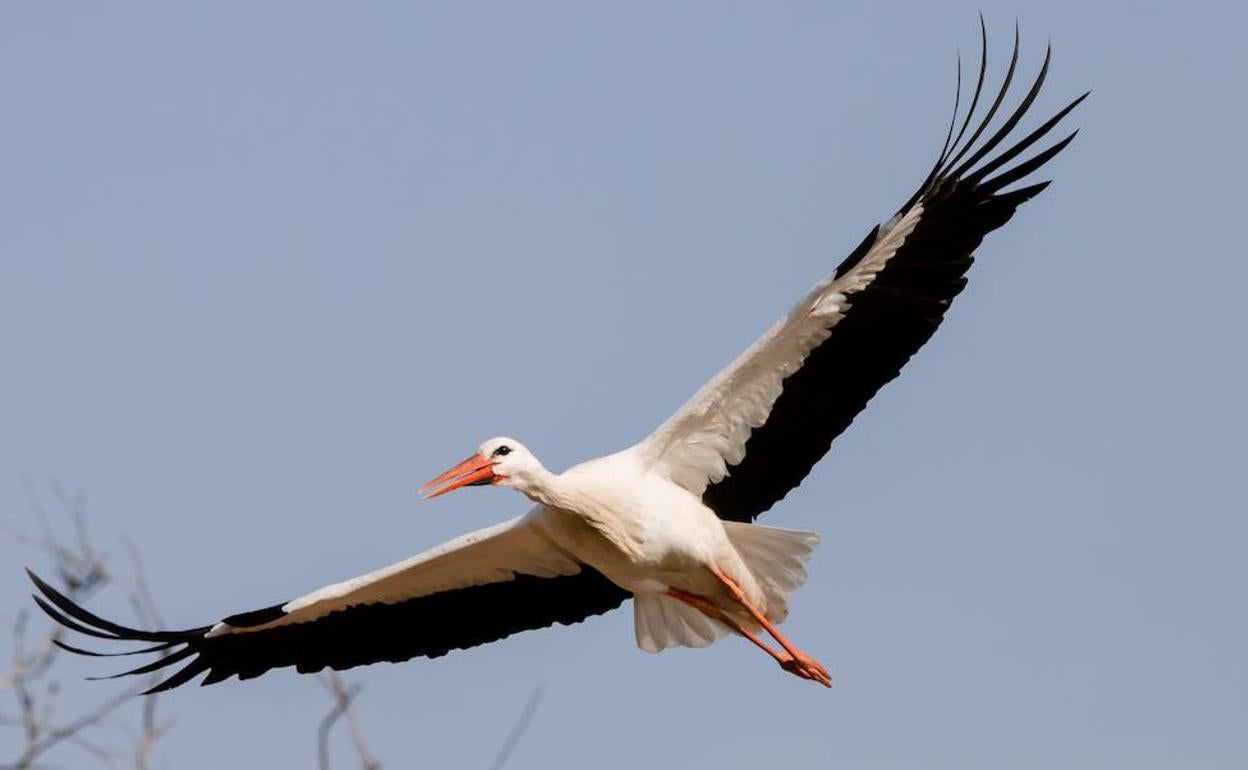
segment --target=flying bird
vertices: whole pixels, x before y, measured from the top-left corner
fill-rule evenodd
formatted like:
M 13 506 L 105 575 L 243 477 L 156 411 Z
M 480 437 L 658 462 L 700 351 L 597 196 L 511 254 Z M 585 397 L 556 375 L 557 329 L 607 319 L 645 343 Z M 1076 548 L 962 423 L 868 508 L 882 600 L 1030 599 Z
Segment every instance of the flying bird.
M 770 655 L 786 672 L 830 686 L 828 671 L 777 629 L 789 611 L 789 595 L 806 580 L 805 565 L 818 540 L 814 533 L 761 526 L 753 522 L 799 484 L 873 396 L 932 335 L 963 286 L 979 243 L 1049 184 L 1029 178 L 1068 145 L 1077 131 L 1021 161 L 1084 97 L 1085 93 L 1021 138 L 1014 136 L 1045 81 L 1051 57 L 1047 50 L 1038 75 L 1013 109 L 1002 111 L 1020 59 L 1017 26 L 1009 66 L 993 99 L 984 91 L 988 38 L 981 19 L 981 52 L 977 80 L 965 111 L 958 106 L 963 90 L 959 63 L 954 111 L 939 157 L 909 200 L 887 221 L 871 229 L 858 246 L 783 317 L 642 442 L 621 451 L 556 473 L 548 470 L 521 442 L 497 437 L 422 488 L 429 499 L 471 485 L 512 487 L 534 503 L 525 515 L 457 538 L 396 564 L 272 606 L 230 616 L 210 625 L 178 631 L 146 631 L 107 621 L 70 600 L 31 572 L 39 606 L 66 628 L 109 642 L 139 642 L 146 646 L 115 653 L 96 653 L 57 641 L 68 651 L 91 655 L 154 654 L 155 660 L 115 676 L 166 674 L 149 692 L 165 691 L 205 674 L 201 684 L 256 677 L 271 669 L 292 666 L 302 673 L 441 655 L 499 640 L 520 631 L 576 623 L 633 601 L 636 643 L 650 653 L 674 646 L 702 647 L 727 634 L 740 635 Z

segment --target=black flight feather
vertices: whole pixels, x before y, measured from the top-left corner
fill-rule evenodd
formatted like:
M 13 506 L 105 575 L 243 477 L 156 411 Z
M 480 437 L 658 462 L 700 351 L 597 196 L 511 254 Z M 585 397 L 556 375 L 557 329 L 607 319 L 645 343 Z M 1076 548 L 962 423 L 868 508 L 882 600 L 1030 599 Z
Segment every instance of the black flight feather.
M 1047 187 L 1046 181 L 1009 192 L 999 191 L 1037 171 L 1067 146 L 1075 134 L 1011 168 L 999 171 L 1045 136 L 1088 95 L 1083 94 L 995 158 L 988 156 L 1009 137 L 1033 105 L 1048 74 L 1052 50 L 1048 49 L 1038 75 L 1016 109 L 981 143 L 1013 83 L 1019 58 L 1019 32 L 1016 24 L 1013 53 L 1000 89 L 967 141 L 959 146 L 978 109 L 987 63 L 987 37 L 981 21 L 981 69 L 968 110 L 953 141 L 947 136 L 937 164 L 892 222 L 919 206 L 923 206 L 914 229 L 880 271 L 864 287 L 846 293 L 846 311 L 828 326 L 829 336 L 809 354 L 799 369 L 783 380 L 782 391 L 763 424 L 750 432 L 742 461 L 729 467 L 727 476 L 705 488 L 702 500 L 724 519 L 750 522 L 795 488 L 882 386 L 892 380 L 939 326 L 949 305 L 964 287 L 974 253 L 985 236 L 1010 220 L 1018 206 Z M 878 227 L 838 267 L 834 276 L 840 278 L 866 257 L 882 234 Z

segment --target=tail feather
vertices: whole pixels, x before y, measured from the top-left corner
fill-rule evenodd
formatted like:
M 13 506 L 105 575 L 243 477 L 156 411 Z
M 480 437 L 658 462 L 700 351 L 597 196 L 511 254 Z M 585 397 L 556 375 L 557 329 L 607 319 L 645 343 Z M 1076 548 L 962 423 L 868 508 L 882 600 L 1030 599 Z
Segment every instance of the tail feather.
M 729 539 L 762 590 L 767 619 L 775 623 L 781 622 L 788 614 L 787 595 L 803 585 L 807 577 L 806 563 L 820 539 L 816 532 L 791 530 L 725 520 L 724 525 Z
M 637 593 L 634 600 L 635 629 L 637 645 L 644 651 L 654 653 L 672 646 L 704 647 L 730 632 L 726 626 L 707 617 L 697 610 L 672 597 L 657 593 Z

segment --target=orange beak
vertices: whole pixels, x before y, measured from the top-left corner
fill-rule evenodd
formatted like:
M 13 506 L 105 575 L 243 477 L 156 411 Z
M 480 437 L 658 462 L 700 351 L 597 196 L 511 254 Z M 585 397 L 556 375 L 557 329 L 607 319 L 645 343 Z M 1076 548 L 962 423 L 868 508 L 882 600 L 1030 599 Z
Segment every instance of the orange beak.
M 470 486 L 491 484 L 497 478 L 493 470 L 494 462 L 478 454 L 474 454 L 450 469 L 434 478 L 421 487 L 420 491 L 426 500 L 434 498 L 465 486 Z

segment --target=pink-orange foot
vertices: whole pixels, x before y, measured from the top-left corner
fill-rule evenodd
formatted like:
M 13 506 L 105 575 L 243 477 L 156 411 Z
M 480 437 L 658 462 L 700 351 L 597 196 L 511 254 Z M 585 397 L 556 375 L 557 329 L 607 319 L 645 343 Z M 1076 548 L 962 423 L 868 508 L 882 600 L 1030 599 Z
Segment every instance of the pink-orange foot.
M 786 671 L 802 678 L 818 682 L 826 687 L 831 687 L 832 680 L 827 670 L 818 661 L 799 651 L 795 656 L 787 653 L 781 653 L 782 657 L 778 660 L 780 665 Z

